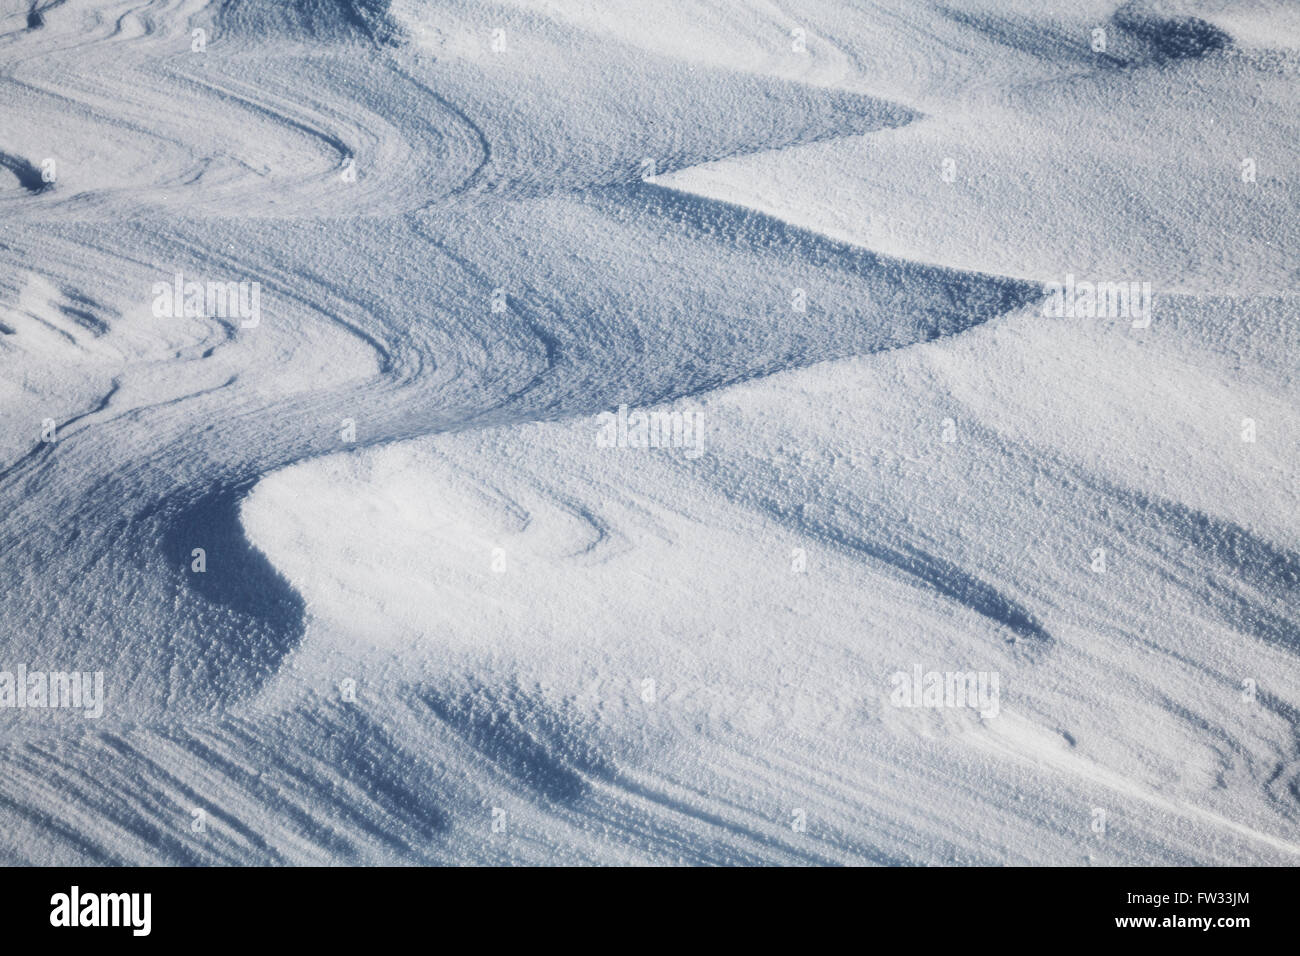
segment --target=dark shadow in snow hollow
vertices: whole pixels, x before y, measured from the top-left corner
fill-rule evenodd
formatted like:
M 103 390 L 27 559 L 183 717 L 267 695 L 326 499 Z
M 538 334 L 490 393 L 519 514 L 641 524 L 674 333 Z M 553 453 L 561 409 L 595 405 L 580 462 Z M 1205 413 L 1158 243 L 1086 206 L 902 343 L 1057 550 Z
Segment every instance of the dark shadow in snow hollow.
M 174 511 L 175 499 L 162 502 L 156 509 L 166 523 L 161 545 L 167 564 L 183 577 L 185 585 L 202 603 L 194 639 L 196 657 L 215 666 L 214 681 L 219 673 L 221 686 L 211 688 L 222 698 L 270 675 L 289 651 L 296 647 L 305 629 L 305 604 L 288 582 L 245 536 L 240 516 L 240 503 L 252 486 L 253 480 L 219 487 Z M 208 619 L 221 622 L 223 633 L 238 635 L 238 641 L 215 644 L 204 637 L 202 625 Z M 195 571 L 197 548 L 203 549 L 204 571 Z
M 1134 0 L 1117 9 L 1112 18 L 1116 25 L 1146 45 L 1157 62 L 1198 58 L 1226 48 L 1233 42 L 1230 35 L 1207 21 L 1192 16 L 1166 17 L 1157 14 L 1144 3 Z

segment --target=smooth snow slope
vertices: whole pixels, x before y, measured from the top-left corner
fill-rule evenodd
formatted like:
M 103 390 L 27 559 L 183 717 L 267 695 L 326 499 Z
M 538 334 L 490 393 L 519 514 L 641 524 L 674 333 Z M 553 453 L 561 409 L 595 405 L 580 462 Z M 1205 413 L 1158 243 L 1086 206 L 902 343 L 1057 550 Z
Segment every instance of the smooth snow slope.
M 1289 863 L 1300 855 L 1300 562 L 1297 505 L 1296 88 L 1300 26 L 1282 3 L 968 4 L 452 2 L 104 2 L 0 5 L 0 178 L 0 537 L 0 668 L 104 670 L 110 695 L 104 718 L 1 708 L 0 860 L 40 862 Z M 1066 276 L 1153 284 L 1153 321 L 1043 317 L 1042 285 Z M 599 415 L 621 405 L 703 411 L 703 453 L 598 446 Z M 998 674 L 997 714 L 893 707 L 889 675 L 913 668 Z M 180 271 L 195 281 L 259 281 L 262 319 L 154 316 L 152 287 Z

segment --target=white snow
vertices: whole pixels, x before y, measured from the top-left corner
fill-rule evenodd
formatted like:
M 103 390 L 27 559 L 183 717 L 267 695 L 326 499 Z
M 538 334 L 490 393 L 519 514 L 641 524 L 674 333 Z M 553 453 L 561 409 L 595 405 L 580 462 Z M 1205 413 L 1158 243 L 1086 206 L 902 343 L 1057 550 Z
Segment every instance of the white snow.
M 0 860 L 48 863 L 475 863 L 1290 864 L 1300 856 L 1300 534 L 1297 402 L 1297 25 L 1288 5 L 1265 3 L 916 4 L 638 3 L 323 0 L 123 3 L 72 0 L 45 6 L 34 29 L 25 3 L 0 6 L 0 406 L 0 667 L 105 672 L 105 716 L 0 706 Z M 1044 316 L 1042 289 L 1064 279 L 1151 283 L 1152 318 Z M 179 272 L 199 282 L 259 282 L 262 317 L 155 314 L 153 289 Z M 705 426 L 688 447 L 607 447 L 601 428 L 623 404 L 633 413 L 699 413 Z M 898 674 L 995 674 L 997 706 L 900 706 Z

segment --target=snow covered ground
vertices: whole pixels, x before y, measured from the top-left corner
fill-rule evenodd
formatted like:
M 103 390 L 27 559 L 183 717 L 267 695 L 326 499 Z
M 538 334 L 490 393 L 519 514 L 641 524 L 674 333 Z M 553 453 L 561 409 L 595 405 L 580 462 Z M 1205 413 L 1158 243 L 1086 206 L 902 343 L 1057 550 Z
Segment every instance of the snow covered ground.
M 1300 863 L 1300 215 L 1300 13 L 1272 0 L 880 3 L 759 0 L 0 0 L 0 861 L 43 863 L 475 863 L 1286 864 Z M 103 674 L 102 715 L 54 684 L 54 673 Z

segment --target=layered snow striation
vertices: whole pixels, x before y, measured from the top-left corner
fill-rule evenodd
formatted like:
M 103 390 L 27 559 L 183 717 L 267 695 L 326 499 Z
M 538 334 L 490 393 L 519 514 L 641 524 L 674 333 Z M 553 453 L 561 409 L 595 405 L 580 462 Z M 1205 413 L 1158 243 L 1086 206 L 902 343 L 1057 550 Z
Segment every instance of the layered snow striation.
M 762 3 L 646 12 L 635 4 L 240 2 L 16 5 L 0 21 L 6 108 L 0 249 L 0 570 L 6 583 L 0 664 L 106 673 L 105 716 L 1 708 L 0 856 L 39 863 L 1294 863 L 1298 843 L 1295 341 L 1295 38 L 1282 7 L 1098 3 L 1067 11 L 903 4 L 848 11 L 816 2 L 794 16 Z M 1043 316 L 1043 283 L 1066 275 L 1156 283 L 1152 323 Z M 913 669 L 997 674 L 997 711 L 897 707 L 890 677 Z M 601 415 L 621 407 L 703 415 L 697 448 L 603 447 Z M 183 281 L 260 283 L 258 315 L 157 315 L 155 285 Z

